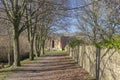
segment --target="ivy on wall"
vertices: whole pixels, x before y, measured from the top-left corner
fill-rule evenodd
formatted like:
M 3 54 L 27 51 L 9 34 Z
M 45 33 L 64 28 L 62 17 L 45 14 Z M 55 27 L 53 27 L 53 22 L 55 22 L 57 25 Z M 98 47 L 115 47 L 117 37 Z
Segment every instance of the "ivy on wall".
M 103 47 L 107 48 L 105 47 L 111 48 L 120 49 L 120 36 L 114 36 L 113 38 L 109 39 L 107 39 L 103 42 L 97 44 L 98 48 L 99 47 L 105 48 Z

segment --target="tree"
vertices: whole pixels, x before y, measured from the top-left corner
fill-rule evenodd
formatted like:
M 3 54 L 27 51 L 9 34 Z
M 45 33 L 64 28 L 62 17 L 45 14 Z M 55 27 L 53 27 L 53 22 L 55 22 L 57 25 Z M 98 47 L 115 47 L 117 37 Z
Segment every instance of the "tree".
M 37 18 L 37 16 L 35 16 L 36 11 L 37 12 L 35 8 L 33 8 L 34 3 L 32 2 L 34 1 L 29 1 L 28 5 L 26 7 L 26 25 L 27 27 L 28 39 L 30 47 L 29 59 L 32 60 L 34 60 L 34 37 L 35 39 L 36 26 L 37 23 L 35 18 Z M 35 20 L 35 22 L 32 21 Z M 35 25 L 33 25 L 34 23 Z M 34 17 L 34 18 L 33 19 L 33 17 Z
M 11 26 L 9 21 L 6 21 L 6 19 L 2 19 L 4 18 L 0 19 L 0 25 L 1 23 L 0 32 L 0 36 L 5 36 L 0 38 L 4 38 L 2 39 L 6 38 L 4 39 L 8 42 L 4 45 L 0 45 L 3 46 L 5 46 L 3 51 L 6 50 L 8 56 L 7 60 L 8 58 L 8 65 L 11 66 L 13 62 L 12 57 L 12 32 L 11 34 L 12 30 L 11 32 Z M 1 15 L 4 16 L 3 14 L 5 13 L 1 12 Z M 4 43 L 3 41 L 2 43 Z
M 52 26 L 55 14 L 54 14 L 56 10 L 55 6 L 52 1 L 48 1 L 50 2 L 44 2 L 44 4 L 41 8 L 41 13 L 40 11 L 41 16 L 40 14 L 39 19 L 40 19 L 37 26 L 36 41 L 35 39 L 36 43 L 35 41 L 36 45 L 36 51 L 38 54 L 37 55 L 39 56 L 42 50 L 43 55 L 44 54 L 46 53 L 44 52 L 46 40 L 48 37 L 48 33 L 49 35 Z
M 84 11 L 81 13 L 77 12 L 77 17 L 79 25 L 79 27 L 78 27 L 81 31 L 82 33 L 86 35 L 91 43 L 95 45 L 96 49 L 96 80 L 99 80 L 100 78 L 100 74 L 99 76 L 100 70 L 100 62 L 102 58 L 100 58 L 100 51 L 102 47 L 97 45 L 100 43 L 105 43 L 107 39 L 108 40 L 111 40 L 116 33 L 118 26 L 119 19 L 117 19 L 118 12 L 116 15 L 116 9 L 118 8 L 115 8 L 116 4 L 111 8 L 111 5 L 108 3 L 112 3 L 111 1 L 115 2 L 112 0 L 106 0 L 108 4 L 102 0 L 90 0 L 88 3 L 87 1 L 84 7 Z M 83 16 L 80 16 L 81 15 Z
M 20 55 L 19 48 L 19 36 L 21 32 L 25 29 L 25 28 L 24 24 L 23 26 L 20 26 L 21 21 L 24 13 L 26 4 L 26 0 L 1 0 L 2 3 L 4 8 L 3 8 L 8 18 L 12 25 L 13 29 L 13 36 L 14 36 L 13 40 L 14 38 L 13 43 L 14 57 L 14 64 L 12 65 L 16 66 L 20 66 L 20 60 L 19 53 Z
M 9 41 L 8 39 L 8 64 L 10 67 L 13 63 L 13 54 L 12 51 L 13 53 L 12 40 L 12 32 L 11 34 L 12 30 L 11 32 L 10 22 L 7 21 L 6 24 L 7 33 Z

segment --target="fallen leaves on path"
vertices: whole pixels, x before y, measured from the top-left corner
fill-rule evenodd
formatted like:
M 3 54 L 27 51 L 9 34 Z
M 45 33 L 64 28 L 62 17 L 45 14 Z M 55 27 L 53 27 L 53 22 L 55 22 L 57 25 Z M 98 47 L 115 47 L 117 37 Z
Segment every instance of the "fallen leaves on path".
M 14 73 L 6 77 L 5 80 L 90 80 L 89 78 L 89 74 L 83 69 L 78 66 L 67 54 L 53 54 L 51 55 L 47 55 L 40 58 L 40 60 L 33 62 L 22 65 L 23 66 L 18 69 L 19 70 L 14 71 Z

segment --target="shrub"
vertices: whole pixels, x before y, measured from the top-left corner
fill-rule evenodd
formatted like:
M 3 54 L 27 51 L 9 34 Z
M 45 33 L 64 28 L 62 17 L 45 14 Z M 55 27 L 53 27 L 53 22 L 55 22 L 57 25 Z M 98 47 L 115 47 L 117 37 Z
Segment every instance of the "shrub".
M 78 39 L 75 39 L 69 43 L 69 46 L 72 48 L 76 48 L 74 47 L 81 45 L 79 44 L 83 43 L 83 41 Z

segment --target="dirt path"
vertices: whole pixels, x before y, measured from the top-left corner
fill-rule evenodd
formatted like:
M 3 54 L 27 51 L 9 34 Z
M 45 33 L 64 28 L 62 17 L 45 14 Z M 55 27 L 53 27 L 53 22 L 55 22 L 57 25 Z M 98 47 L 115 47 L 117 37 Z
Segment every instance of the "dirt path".
M 22 65 L 22 67 L 20 67 L 20 70 L 14 71 L 16 72 L 12 74 L 5 78 L 5 80 L 91 80 L 89 79 L 88 78 L 89 74 L 86 72 L 81 68 L 66 54 L 51 54 L 53 55 L 49 55 L 41 57 L 41 59 L 35 62 L 30 63 Z

